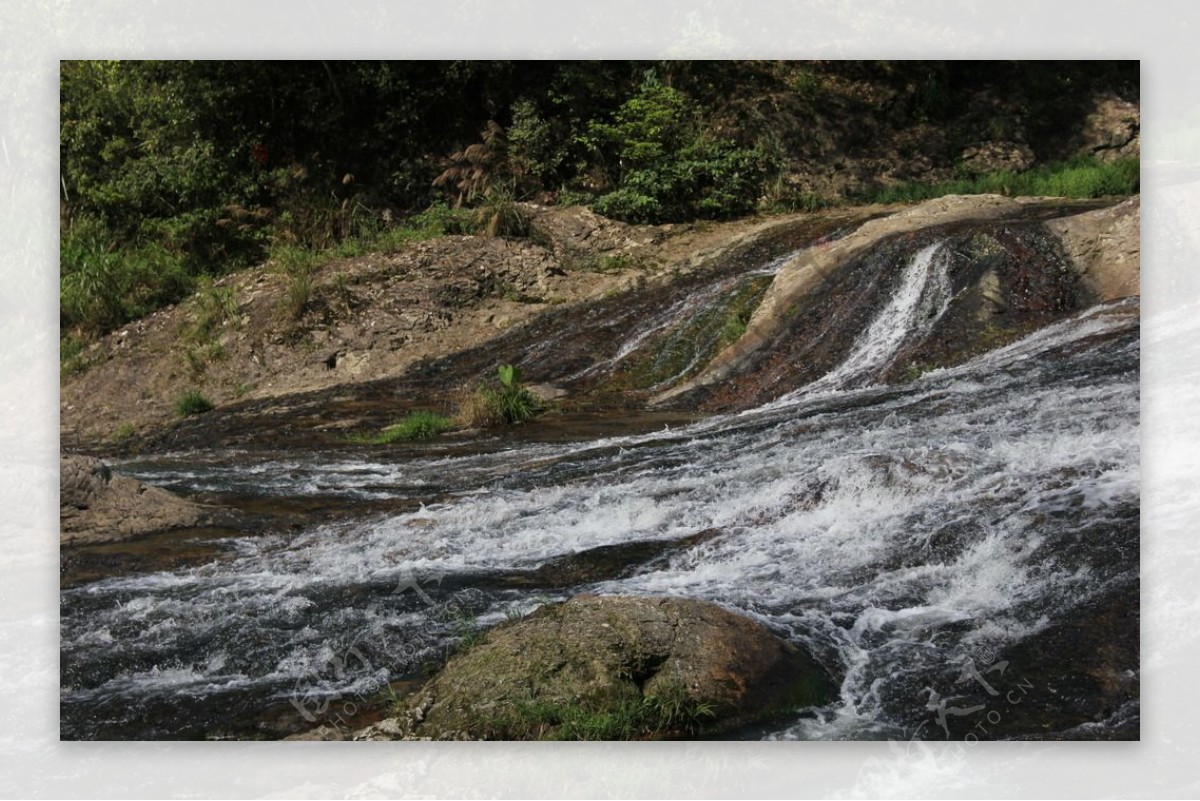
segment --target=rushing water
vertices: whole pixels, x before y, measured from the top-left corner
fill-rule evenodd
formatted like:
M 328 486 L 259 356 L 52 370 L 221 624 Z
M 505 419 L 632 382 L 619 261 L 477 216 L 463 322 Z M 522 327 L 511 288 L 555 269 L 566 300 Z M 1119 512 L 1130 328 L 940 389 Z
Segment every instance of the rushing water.
M 224 556 L 204 566 L 107 578 L 62 592 L 62 730 L 67 738 L 249 737 L 273 714 L 311 722 L 374 697 L 391 680 L 419 675 L 471 631 L 577 592 L 668 594 L 708 599 L 750 614 L 813 653 L 842 684 L 837 702 L 745 736 L 792 739 L 943 737 L 932 714 L 961 688 L 968 656 L 992 685 L 1033 668 L 984 658 L 1036 637 L 1096 599 L 1138 582 L 1138 309 L 1135 301 L 1097 307 L 953 369 L 936 370 L 900 387 L 871 385 L 902 342 L 932 325 L 950 302 L 943 255 L 936 244 L 920 250 L 841 366 L 810 386 L 754 410 L 648 434 L 571 443 L 504 443 L 464 449 L 438 444 L 401 458 L 373 457 L 363 449 L 321 454 L 178 453 L 124 466 L 143 479 L 184 491 L 235 494 L 408 499 L 413 509 L 223 541 Z M 538 567 L 607 546 L 624 561 L 570 586 L 531 579 Z M 712 528 L 719 532 L 682 547 L 623 552 L 619 546 L 679 540 Z M 1098 725 L 1136 725 L 1136 702 Z M 632 332 L 627 355 L 665 322 Z M 967 709 L 949 705 L 948 727 Z

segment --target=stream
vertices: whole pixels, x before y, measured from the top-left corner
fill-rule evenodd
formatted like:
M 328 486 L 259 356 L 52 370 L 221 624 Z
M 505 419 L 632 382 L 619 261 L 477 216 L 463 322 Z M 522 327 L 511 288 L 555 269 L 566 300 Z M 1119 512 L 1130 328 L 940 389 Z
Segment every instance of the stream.
M 1091 649 L 1113 612 L 1137 595 L 1139 562 L 1139 312 L 1136 300 L 1095 306 L 952 368 L 933 369 L 902 385 L 874 383 L 903 347 L 935 324 L 951 301 L 943 248 L 921 247 L 841 363 L 821 378 L 746 411 L 696 418 L 614 417 L 596 437 L 538 436 L 536 428 L 373 450 L 349 445 L 321 450 L 191 450 L 158 454 L 114 465 L 143 481 L 211 500 L 254 497 L 279 507 L 316 502 L 361 511 L 248 533 L 204 534 L 208 556 L 182 564 L 77 581 L 61 592 L 61 732 L 64 739 L 274 738 L 325 722 L 359 722 L 487 627 L 579 593 L 673 595 L 710 600 L 750 616 L 811 652 L 840 684 L 837 701 L 736 735 L 764 739 L 963 739 L 978 719 L 991 722 L 977 737 L 1098 736 L 1138 730 L 1137 693 L 1085 724 L 1058 677 L 1078 671 L 1074 649 Z M 594 372 L 628 358 L 667 324 L 657 319 L 632 332 Z M 1136 653 L 1122 674 L 1107 682 L 1136 681 Z M 695 314 L 686 304 L 675 304 L 666 315 Z

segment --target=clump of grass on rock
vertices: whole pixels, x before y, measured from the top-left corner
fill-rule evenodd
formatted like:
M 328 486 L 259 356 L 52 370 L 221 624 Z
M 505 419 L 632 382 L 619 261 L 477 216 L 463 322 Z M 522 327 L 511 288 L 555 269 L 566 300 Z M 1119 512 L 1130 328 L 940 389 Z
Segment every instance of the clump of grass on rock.
M 214 408 L 213 403 L 198 391 L 194 390 L 185 393 L 175 401 L 174 410 L 179 417 L 188 417 L 208 412 Z
M 398 423 L 387 427 L 375 435 L 361 435 L 350 438 L 352 441 L 366 444 L 389 444 L 393 442 L 430 439 L 438 436 L 454 426 L 448 418 L 433 412 L 420 410 L 409 413 L 405 419 Z
M 483 428 L 523 423 L 533 418 L 543 410 L 539 400 L 522 382 L 521 372 L 518 367 L 505 364 L 497 369 L 498 388 L 482 384 L 472 389 L 463 389 L 458 399 L 457 421 L 466 428 Z

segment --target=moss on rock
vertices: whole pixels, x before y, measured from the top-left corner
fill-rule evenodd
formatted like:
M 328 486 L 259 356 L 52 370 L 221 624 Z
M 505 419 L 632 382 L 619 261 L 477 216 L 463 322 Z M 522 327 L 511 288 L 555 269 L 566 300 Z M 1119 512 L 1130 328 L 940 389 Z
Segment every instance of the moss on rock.
M 829 676 L 806 652 L 779 638 L 755 621 L 707 602 L 692 599 L 580 596 L 566 602 L 547 606 L 525 619 L 493 629 L 476 646 L 452 658 L 437 677 L 401 705 L 396 721 L 360 734 L 368 739 L 400 731 L 401 736 L 440 739 L 655 739 L 718 733 L 780 714 L 829 701 L 835 692 Z

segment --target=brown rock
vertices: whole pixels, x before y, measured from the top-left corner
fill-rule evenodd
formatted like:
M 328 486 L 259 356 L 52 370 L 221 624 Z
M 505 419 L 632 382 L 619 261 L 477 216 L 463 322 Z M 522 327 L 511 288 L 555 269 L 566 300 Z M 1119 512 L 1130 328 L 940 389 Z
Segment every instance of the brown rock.
M 1086 119 L 1082 133 L 1082 142 L 1079 149 L 1080 153 L 1093 155 L 1103 161 L 1108 161 L 1140 155 L 1140 110 L 1138 105 L 1112 95 L 1105 95 L 1097 98 L 1093 111 Z
M 987 141 L 965 148 L 961 156 L 962 165 L 972 173 L 983 174 L 1000 171 L 1021 172 L 1032 166 L 1035 160 L 1034 153 L 1028 145 L 1014 142 Z
M 1048 222 L 1047 227 L 1059 237 L 1071 263 L 1080 274 L 1082 283 L 1094 302 L 1106 301 L 1140 294 L 1140 195 L 1114 206 Z
M 475 647 L 451 659 L 439 675 L 408 699 L 400 715 L 355 735 L 359 739 L 390 738 L 397 729 L 403 737 L 430 737 L 437 739 L 640 739 L 720 732 L 776 714 L 826 702 L 834 695 L 832 682 L 810 656 L 751 619 L 706 602 L 691 599 L 581 596 L 542 608 L 528 618 L 493 629 Z
M 160 488 L 149 486 L 130 477 L 114 472 L 97 458 L 78 455 L 62 455 L 61 460 L 60 487 L 60 540 L 63 545 L 120 541 L 164 530 L 208 525 L 233 516 L 229 510 L 193 503 Z

